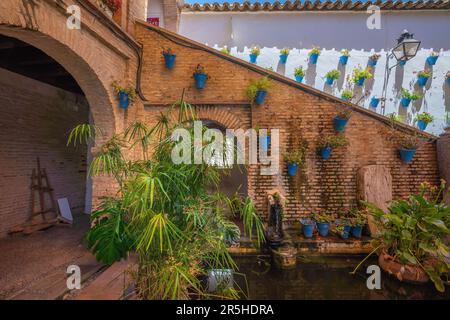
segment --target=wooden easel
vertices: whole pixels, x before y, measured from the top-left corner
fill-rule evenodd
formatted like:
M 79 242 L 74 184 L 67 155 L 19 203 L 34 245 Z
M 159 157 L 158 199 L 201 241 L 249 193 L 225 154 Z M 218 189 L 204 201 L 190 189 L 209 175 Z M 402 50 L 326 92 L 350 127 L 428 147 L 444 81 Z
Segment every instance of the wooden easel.
M 53 189 L 50 185 L 46 171 L 46 169 L 41 169 L 39 156 L 37 158 L 37 169 L 32 169 L 31 184 L 30 188 L 31 190 L 31 197 L 32 213 L 29 220 L 33 220 L 34 216 L 41 215 L 43 220 L 47 221 L 46 213 L 53 213 L 55 219 L 58 215 L 53 194 Z M 39 204 L 39 211 L 35 211 L 35 196 L 36 192 L 38 194 Z M 50 201 L 50 206 L 46 210 L 45 199 L 45 195 L 48 194 Z

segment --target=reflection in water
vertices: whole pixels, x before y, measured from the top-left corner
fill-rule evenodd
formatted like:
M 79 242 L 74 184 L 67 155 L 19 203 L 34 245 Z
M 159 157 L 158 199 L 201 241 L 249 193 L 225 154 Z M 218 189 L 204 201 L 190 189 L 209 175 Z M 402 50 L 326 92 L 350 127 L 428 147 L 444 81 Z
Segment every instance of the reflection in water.
M 278 270 L 273 267 L 268 268 L 269 257 L 264 257 L 264 261 L 255 256 L 236 256 L 235 260 L 239 267 L 239 272 L 246 275 L 249 291 L 249 299 L 272 299 L 276 300 L 291 299 L 413 299 L 450 299 L 450 288 L 443 294 L 437 292 L 432 284 L 422 285 L 417 285 L 402 283 L 382 272 L 381 277 L 381 290 L 369 290 L 366 286 L 366 280 L 369 275 L 364 272 L 369 264 L 376 264 L 376 259 L 369 260 L 364 266 L 360 268 L 356 275 L 349 274 L 363 257 L 359 256 L 346 257 L 336 256 L 308 256 L 308 258 L 299 258 L 296 269 L 284 270 Z M 241 288 L 246 288 L 243 277 L 237 277 L 237 281 Z

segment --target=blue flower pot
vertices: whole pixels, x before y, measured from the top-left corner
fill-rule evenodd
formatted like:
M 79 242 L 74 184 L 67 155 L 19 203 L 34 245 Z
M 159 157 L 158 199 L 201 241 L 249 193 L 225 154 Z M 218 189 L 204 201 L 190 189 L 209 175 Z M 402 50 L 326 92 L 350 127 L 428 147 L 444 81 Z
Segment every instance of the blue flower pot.
M 280 58 L 280 63 L 282 64 L 286 64 L 288 56 L 287 54 L 282 54 L 278 57 Z
M 129 106 L 129 95 L 127 93 L 123 92 L 119 92 L 119 104 L 120 108 L 127 109 Z
M 296 75 L 295 78 L 296 81 L 300 83 L 302 82 L 304 77 L 299 75 Z
M 379 60 L 369 59 L 368 62 L 368 66 L 373 67 L 377 65 L 377 61 Z
M 316 224 L 312 221 L 308 219 L 301 219 L 300 222 L 301 223 L 304 237 L 309 238 L 310 238 L 313 236 L 314 226 Z
M 411 99 L 406 98 L 402 97 L 401 101 L 401 105 L 404 107 L 408 107 L 411 101 Z
M 428 123 L 422 120 L 418 120 L 417 123 L 418 128 L 423 131 L 425 131 L 428 124 Z
M 249 55 L 250 59 L 250 63 L 256 64 L 258 55 L 254 54 L 251 54 Z
M 194 73 L 194 77 L 197 90 L 198 89 L 203 89 L 205 85 L 207 78 L 207 74 L 201 73 Z
M 333 84 L 334 80 L 333 78 L 326 78 L 325 83 L 326 81 L 326 84 L 331 86 Z
M 317 226 L 318 230 L 320 236 L 325 237 L 328 235 L 329 231 L 329 223 L 321 223 L 317 222 Z
M 324 160 L 328 160 L 330 157 L 332 152 L 332 148 L 330 146 L 326 146 L 328 147 L 325 147 L 321 149 L 320 148 L 320 153 L 322 157 Z
M 342 118 L 340 118 L 336 116 L 333 120 L 334 127 L 337 132 L 343 132 L 347 123 L 348 123 L 348 119 Z
M 447 84 L 449 84 L 450 86 L 450 77 L 447 77 Z
M 352 236 L 356 238 L 361 238 L 362 234 L 362 232 L 363 226 L 352 226 L 351 229 Z
M 313 54 L 311 54 L 310 57 L 310 62 L 313 64 L 317 64 L 317 59 L 318 61 L 319 54 L 315 53 Z
M 435 65 L 437 61 L 439 56 L 429 56 L 426 61 L 428 65 L 433 66 Z
M 267 94 L 267 91 L 262 90 L 258 90 L 255 97 L 255 103 L 258 105 L 260 105 L 264 103 L 265 98 Z
M 165 62 L 167 69 L 171 70 L 173 67 L 175 62 L 176 56 L 175 54 L 163 54 Z
M 400 156 L 401 160 L 405 163 L 410 163 L 413 159 L 414 156 L 416 152 L 416 149 L 400 149 L 399 152 L 400 152 Z
M 363 86 L 365 79 L 363 76 L 362 78 L 361 78 L 356 81 L 356 85 L 359 86 Z
M 399 63 L 400 66 L 402 66 L 406 65 L 406 62 L 408 61 L 401 60 Z
M 351 99 L 349 97 L 345 97 L 341 96 L 341 99 L 345 101 L 349 101 Z
M 297 174 L 298 168 L 298 164 L 294 163 L 288 163 L 288 175 L 291 176 L 295 176 Z
M 377 107 L 380 101 L 380 99 L 375 97 L 372 97 L 370 103 L 370 107 L 374 108 L 378 108 Z
M 263 151 L 267 151 L 269 149 L 270 141 L 271 139 L 269 135 L 265 136 L 261 136 L 259 137 L 260 147 Z
M 417 79 L 417 81 L 418 85 L 422 87 L 425 86 L 429 78 L 430 77 L 420 76 Z
M 348 58 L 350 57 L 346 56 L 340 56 L 339 63 L 342 65 L 346 65 L 348 61 Z

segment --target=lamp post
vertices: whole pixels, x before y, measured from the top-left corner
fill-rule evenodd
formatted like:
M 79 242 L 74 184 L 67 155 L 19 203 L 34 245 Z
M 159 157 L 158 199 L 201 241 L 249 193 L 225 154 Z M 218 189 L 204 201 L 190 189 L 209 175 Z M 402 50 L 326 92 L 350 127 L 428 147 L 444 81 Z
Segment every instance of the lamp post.
M 383 115 L 385 112 L 385 107 L 387 84 L 389 79 L 390 73 L 392 68 L 396 67 L 401 62 L 405 62 L 415 57 L 417 53 L 420 46 L 421 42 L 415 39 L 413 34 L 408 32 L 409 31 L 405 29 L 397 40 L 397 44 L 391 51 L 386 54 L 386 64 L 384 81 L 381 101 L 382 105 L 382 109 Z M 389 62 L 391 58 L 395 58 L 396 62 L 393 66 L 389 66 Z

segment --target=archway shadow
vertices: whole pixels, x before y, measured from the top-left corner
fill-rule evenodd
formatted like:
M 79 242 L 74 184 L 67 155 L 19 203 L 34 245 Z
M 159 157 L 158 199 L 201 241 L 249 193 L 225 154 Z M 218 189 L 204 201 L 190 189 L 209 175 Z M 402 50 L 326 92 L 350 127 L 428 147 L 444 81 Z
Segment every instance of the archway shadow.
M 334 85 L 329 85 L 325 83 L 324 84 L 323 91 L 330 94 L 333 94 L 333 89 Z
M 283 63 L 278 62 L 277 69 L 276 68 L 277 73 L 284 75 L 285 75 L 286 68 L 286 64 L 281 64 Z
M 450 85 L 447 81 L 447 79 L 444 79 L 443 87 L 443 91 L 444 109 L 444 121 L 447 119 L 445 118 L 447 113 L 450 113 Z
M 341 75 L 338 79 L 337 78 L 336 85 L 338 90 L 341 91 L 345 82 L 346 74 L 346 65 L 342 65 L 341 63 L 338 63 L 338 65 L 336 69 L 340 71 Z
M 317 73 L 316 69 L 317 67 L 316 65 L 309 62 L 308 63 L 308 67 L 306 71 L 306 84 L 313 87 L 315 86 L 315 81 Z
M 416 83 L 414 85 L 414 92 L 419 93 L 421 96 L 421 98 L 416 100 L 412 102 L 412 109 L 413 113 L 416 113 L 420 111 L 421 110 L 424 99 L 425 90 L 424 88 L 419 86 L 416 81 Z
M 404 71 L 404 67 L 399 65 L 397 65 L 396 69 L 395 67 L 394 81 L 394 85 L 393 87 L 394 91 L 394 95 L 397 97 L 401 96 L 400 95 L 401 90 L 403 86 Z

